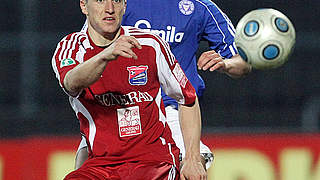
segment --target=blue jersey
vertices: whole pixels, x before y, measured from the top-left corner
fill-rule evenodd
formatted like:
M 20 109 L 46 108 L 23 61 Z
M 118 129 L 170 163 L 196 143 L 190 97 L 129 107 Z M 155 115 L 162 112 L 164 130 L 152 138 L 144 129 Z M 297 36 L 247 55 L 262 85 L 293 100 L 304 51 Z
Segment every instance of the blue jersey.
M 229 58 L 236 54 L 237 50 L 234 41 L 235 30 L 232 24 L 226 15 L 211 0 L 128 0 L 126 12 L 123 18 L 122 24 L 149 30 L 157 34 L 170 44 L 173 53 L 190 81 L 196 90 L 198 96 L 201 97 L 205 88 L 205 85 L 203 80 L 198 73 L 197 69 L 196 54 L 201 40 L 205 40 L 208 41 L 210 48 L 216 51 L 224 58 Z M 175 100 L 169 97 L 164 95 L 164 101 L 165 105 L 176 104 Z

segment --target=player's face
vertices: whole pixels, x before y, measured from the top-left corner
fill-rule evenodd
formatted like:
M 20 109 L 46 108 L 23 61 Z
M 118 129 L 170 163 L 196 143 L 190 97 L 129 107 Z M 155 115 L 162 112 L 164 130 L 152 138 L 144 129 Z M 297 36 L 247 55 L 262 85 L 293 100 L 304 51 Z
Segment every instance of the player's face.
M 97 32 L 103 36 L 109 39 L 109 38 L 113 38 L 119 29 L 120 25 L 121 25 L 122 17 L 125 11 L 126 4 L 124 0 L 80 0 L 80 5 L 83 13 L 86 15 L 89 22 L 89 28 L 92 28 Z

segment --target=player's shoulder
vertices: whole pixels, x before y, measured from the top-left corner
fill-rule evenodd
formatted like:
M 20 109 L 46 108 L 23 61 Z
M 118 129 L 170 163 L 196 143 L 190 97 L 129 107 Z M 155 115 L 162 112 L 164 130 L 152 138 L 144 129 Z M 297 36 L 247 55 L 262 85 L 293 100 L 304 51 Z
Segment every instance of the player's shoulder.
M 155 35 L 148 30 L 142 29 L 136 27 L 130 26 L 122 26 L 123 30 L 124 30 L 124 34 L 129 36 L 133 36 L 137 38 L 149 38 L 147 37 L 151 38 Z
M 215 5 L 215 3 L 213 1 L 209 0 L 194 0 L 194 3 L 199 6 L 208 6 Z
M 212 1 L 210 0 L 194 0 L 195 4 L 198 8 L 203 8 L 205 12 L 206 11 L 215 11 L 219 9 L 218 5 Z
M 88 38 L 86 32 L 82 31 L 78 31 L 80 32 L 74 32 L 67 35 L 62 38 L 59 43 L 73 42 L 77 43 L 75 42 L 79 42 L 83 41 Z
M 167 51 L 165 52 L 168 52 L 168 49 L 170 49 L 170 45 L 158 35 L 154 33 L 149 30 L 149 31 L 146 29 L 142 29 L 130 26 L 122 26 L 125 32 L 125 35 L 133 36 L 134 37 L 143 45 L 149 46 L 154 48 L 157 52 L 158 51 L 161 49 L 166 49 Z
M 167 44 L 160 36 L 154 33 L 147 29 L 141 29 L 136 27 L 128 26 L 122 26 L 125 32 L 125 35 L 133 36 L 138 40 L 149 40 L 149 42 L 153 42 L 161 44 Z

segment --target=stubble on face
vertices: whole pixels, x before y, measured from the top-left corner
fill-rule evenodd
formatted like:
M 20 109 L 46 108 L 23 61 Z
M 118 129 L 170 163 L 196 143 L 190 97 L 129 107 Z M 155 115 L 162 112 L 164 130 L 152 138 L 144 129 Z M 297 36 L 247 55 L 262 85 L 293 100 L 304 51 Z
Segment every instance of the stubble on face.
M 88 30 L 91 36 L 99 41 L 110 41 L 114 39 L 118 33 L 120 29 L 122 18 L 126 4 L 122 1 L 122 2 L 118 4 L 114 3 L 110 0 L 107 0 L 102 2 L 98 2 L 95 0 L 86 0 L 86 7 L 87 13 L 86 15 L 89 22 L 88 21 L 89 28 Z

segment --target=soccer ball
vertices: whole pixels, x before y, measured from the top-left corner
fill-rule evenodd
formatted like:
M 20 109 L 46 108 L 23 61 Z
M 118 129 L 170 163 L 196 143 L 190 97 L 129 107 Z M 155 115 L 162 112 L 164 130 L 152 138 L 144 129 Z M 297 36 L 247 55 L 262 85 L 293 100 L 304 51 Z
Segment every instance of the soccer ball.
M 273 69 L 282 66 L 288 59 L 294 48 L 295 40 L 296 36 L 294 27 L 290 20 L 282 13 L 276 9 L 266 8 L 262 9 L 253 10 L 248 13 L 242 17 L 237 25 L 236 30 L 235 42 L 239 52 L 240 56 L 250 64 L 251 64 L 253 68 L 262 70 Z

